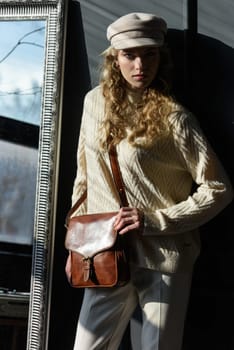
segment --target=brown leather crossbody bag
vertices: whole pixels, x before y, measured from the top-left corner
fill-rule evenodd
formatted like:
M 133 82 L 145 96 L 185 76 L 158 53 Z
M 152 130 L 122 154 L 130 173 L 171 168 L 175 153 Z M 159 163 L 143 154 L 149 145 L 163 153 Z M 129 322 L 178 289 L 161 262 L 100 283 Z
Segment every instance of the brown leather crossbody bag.
M 67 231 L 65 241 L 65 247 L 69 250 L 69 254 L 66 265 L 66 274 L 71 286 L 78 288 L 91 287 L 106 287 L 121 286 L 129 281 L 129 269 L 126 248 L 125 240 L 124 236 L 119 235 L 113 226 L 118 212 L 110 212 L 93 214 L 89 214 L 70 217 L 78 208 L 87 197 L 87 190 L 70 210 L 67 215 L 66 220 Z M 119 166 L 115 146 L 109 152 L 111 167 L 114 181 L 119 194 L 120 202 L 120 206 L 128 206 L 128 203 Z

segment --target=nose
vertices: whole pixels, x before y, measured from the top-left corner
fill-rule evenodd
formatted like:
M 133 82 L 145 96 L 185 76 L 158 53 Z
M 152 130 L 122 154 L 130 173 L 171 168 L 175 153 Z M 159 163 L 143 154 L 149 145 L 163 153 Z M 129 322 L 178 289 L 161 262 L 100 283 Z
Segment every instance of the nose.
M 142 58 L 139 56 L 138 55 L 135 59 L 135 67 L 137 70 L 141 70 L 143 66 Z

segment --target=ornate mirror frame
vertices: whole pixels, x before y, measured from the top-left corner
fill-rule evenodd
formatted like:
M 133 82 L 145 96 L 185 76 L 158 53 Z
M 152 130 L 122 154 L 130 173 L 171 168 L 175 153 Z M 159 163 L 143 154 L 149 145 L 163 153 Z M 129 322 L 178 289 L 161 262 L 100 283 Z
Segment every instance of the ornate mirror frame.
M 56 206 L 56 192 L 58 172 L 58 158 L 60 138 L 61 110 L 61 99 L 60 98 L 63 86 L 63 68 L 66 13 L 66 0 L 20 0 L 16 1 L 10 0 L 0 0 L 0 21 L 35 20 L 45 20 L 46 27 L 45 50 L 44 75 L 42 94 L 42 107 L 40 124 L 39 143 L 39 152 L 36 195 L 34 227 L 31 284 L 30 293 L 28 327 L 27 346 L 28 350 L 40 349 L 47 350 L 48 336 L 50 293 L 50 289 L 52 269 L 54 233 L 54 226 Z

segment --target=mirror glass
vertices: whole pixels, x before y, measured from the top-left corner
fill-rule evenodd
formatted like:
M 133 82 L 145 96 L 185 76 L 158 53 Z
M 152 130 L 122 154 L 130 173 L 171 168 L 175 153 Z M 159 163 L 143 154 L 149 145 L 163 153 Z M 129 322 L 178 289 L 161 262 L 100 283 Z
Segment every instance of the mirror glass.
M 53 219 L 55 210 L 57 155 L 59 150 L 60 96 L 62 85 L 62 71 L 64 28 L 64 0 L 52 0 L 44 2 L 40 0 L 22 1 L 0 0 L 0 164 L 0 336 L 0 349 L 46 349 L 46 332 L 49 315 L 49 286 L 52 250 L 53 234 Z
M 38 153 L 37 148 L 38 141 L 37 130 L 40 123 L 41 111 L 42 103 L 41 99 L 44 67 L 45 45 L 45 21 L 34 21 L 23 20 L 19 21 L 0 21 L 0 32 L 8 35 L 0 35 L 0 79 L 1 83 L 0 94 L 0 109 L 1 127 L 2 131 L 0 135 L 0 187 L 5 189 L 0 198 L 0 242 L 5 242 L 15 244 L 31 245 L 33 240 L 33 233 Z M 32 141 L 31 143 L 24 134 L 26 127 L 28 131 L 34 129 L 35 138 L 31 137 Z
M 14 323 L 16 328 L 20 320 L 22 326 L 21 333 L 20 347 L 26 347 L 26 335 L 31 275 L 32 251 L 34 228 L 34 218 L 38 161 L 38 144 L 39 130 L 42 108 L 42 98 L 45 51 L 45 20 L 1 20 L 0 25 L 0 33 L 7 33 L 0 36 L 0 80 L 1 84 L 0 91 L 0 186 L 2 190 L 0 198 L 0 251 L 1 271 L 0 290 L 1 302 L 0 315 L 2 319 L 0 332 L 2 340 L 4 332 L 8 332 L 14 334 L 15 330 L 9 325 L 10 321 Z M 1 347 L 12 346 L 11 342 L 6 343 L 5 339 Z

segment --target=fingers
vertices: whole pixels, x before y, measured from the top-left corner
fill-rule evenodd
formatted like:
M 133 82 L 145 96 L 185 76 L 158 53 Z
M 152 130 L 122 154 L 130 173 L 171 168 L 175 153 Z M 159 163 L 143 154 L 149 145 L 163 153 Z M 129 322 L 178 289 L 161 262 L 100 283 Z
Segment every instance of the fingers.
M 114 227 L 119 233 L 120 234 L 124 234 L 130 231 L 135 230 L 139 230 L 143 225 L 143 218 L 144 216 L 142 212 L 138 209 L 136 208 L 124 207 L 122 208 L 121 208 L 116 218 L 115 224 Z

